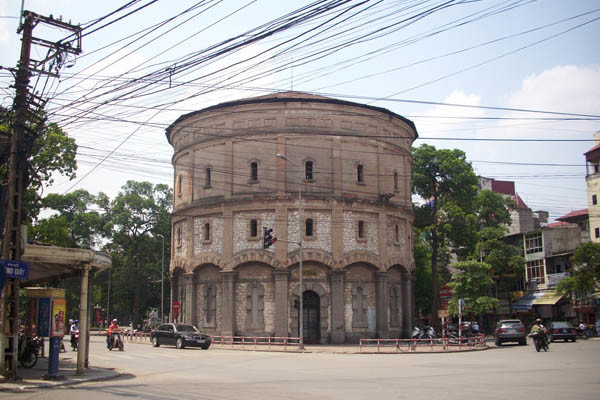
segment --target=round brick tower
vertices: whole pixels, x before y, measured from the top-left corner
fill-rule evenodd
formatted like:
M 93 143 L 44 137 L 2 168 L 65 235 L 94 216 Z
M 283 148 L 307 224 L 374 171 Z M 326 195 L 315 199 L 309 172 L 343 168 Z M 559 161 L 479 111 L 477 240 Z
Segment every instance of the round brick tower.
M 172 214 L 171 299 L 181 304 L 178 321 L 192 323 L 206 333 L 230 336 L 299 336 L 299 267 L 302 260 L 303 296 L 303 335 L 305 343 L 355 343 L 360 338 L 408 337 L 412 328 L 414 269 L 412 236 L 413 218 L 411 199 L 411 146 L 417 135 L 415 125 L 409 120 L 382 108 L 298 92 L 287 92 L 223 103 L 181 116 L 165 132 L 174 150 L 174 209 Z M 266 227 L 278 241 L 265 249 L 263 238 Z

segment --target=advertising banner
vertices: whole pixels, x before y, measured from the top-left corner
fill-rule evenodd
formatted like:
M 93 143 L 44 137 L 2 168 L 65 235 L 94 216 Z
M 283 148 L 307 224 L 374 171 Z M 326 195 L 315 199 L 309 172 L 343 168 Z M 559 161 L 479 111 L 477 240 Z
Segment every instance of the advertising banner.
M 50 337 L 50 298 L 38 298 L 37 317 L 37 336 L 44 337 Z
M 52 318 L 52 325 L 51 336 L 64 336 L 65 324 L 66 302 L 65 299 L 53 299 Z

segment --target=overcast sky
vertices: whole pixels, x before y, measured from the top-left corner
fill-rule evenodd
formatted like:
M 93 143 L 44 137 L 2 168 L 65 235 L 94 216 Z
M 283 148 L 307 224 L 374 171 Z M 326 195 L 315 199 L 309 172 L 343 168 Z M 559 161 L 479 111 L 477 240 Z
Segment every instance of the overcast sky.
M 438 147 L 463 149 L 478 175 L 516 182 L 516 190 L 533 210 L 549 210 L 551 219 L 586 206 L 584 152 L 593 147 L 593 134 L 600 129 L 600 5 L 597 0 L 484 0 L 477 2 L 418 1 L 391 1 L 351 2 L 323 16 L 218 57 L 205 57 L 210 46 L 242 34 L 236 41 L 251 37 L 250 30 L 310 4 L 302 0 L 142 1 L 93 25 L 89 23 L 114 11 L 127 1 L 25 0 L 25 9 L 83 25 L 82 55 L 67 59 L 59 79 L 33 81 L 37 91 L 49 96 L 50 119 L 61 124 L 80 146 L 78 180 L 69 182 L 57 176 L 56 184 L 46 190 L 62 193 L 82 188 L 94 193 L 102 191 L 113 197 L 129 178 L 172 185 L 171 149 L 163 130 L 180 115 L 225 101 L 293 89 L 384 107 L 415 122 L 420 137 L 413 145 L 427 143 Z M 17 32 L 20 0 L 0 0 L 0 67 L 16 67 L 21 39 Z M 12 105 L 12 75 L 4 69 L 0 71 L 1 102 L 5 106 Z M 68 33 L 37 26 L 34 35 L 51 40 L 61 39 Z M 37 46 L 32 55 L 37 59 L 45 58 L 46 50 Z M 103 25 L 144 5 L 148 6 L 107 26 Z M 161 26 L 157 24 L 181 13 L 179 17 Z M 553 113 L 525 112 L 516 110 L 544 111 Z M 456 107 L 447 104 L 478 106 Z

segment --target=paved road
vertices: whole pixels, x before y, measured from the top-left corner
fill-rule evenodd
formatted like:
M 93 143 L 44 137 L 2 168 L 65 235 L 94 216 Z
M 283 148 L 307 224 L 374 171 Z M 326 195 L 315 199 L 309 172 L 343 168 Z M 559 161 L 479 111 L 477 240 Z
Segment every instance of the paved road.
M 327 399 L 420 399 L 512 399 L 600 399 L 600 341 L 579 341 L 575 343 L 553 343 L 548 353 L 536 353 L 531 344 L 526 347 L 509 345 L 484 351 L 446 354 L 381 354 L 277 353 L 210 349 L 206 351 L 195 349 L 178 350 L 173 347 L 154 348 L 145 344 L 126 344 L 126 352 L 105 351 L 101 337 L 93 337 L 90 360 L 93 365 L 118 368 L 124 375 L 121 379 L 80 385 L 68 388 L 43 390 L 19 394 L 0 394 L 0 398 L 64 400 L 71 399 L 101 400 L 108 399 Z

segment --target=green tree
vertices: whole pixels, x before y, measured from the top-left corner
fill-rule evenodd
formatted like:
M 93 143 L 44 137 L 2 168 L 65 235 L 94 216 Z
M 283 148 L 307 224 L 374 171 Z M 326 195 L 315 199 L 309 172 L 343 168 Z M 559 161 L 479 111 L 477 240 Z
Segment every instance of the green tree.
M 431 258 L 429 246 L 422 236 L 423 235 L 415 235 L 414 244 L 415 274 L 415 309 L 420 311 L 422 313 L 427 313 L 431 308 L 431 296 L 432 292 L 431 287 L 432 283 L 431 276 Z
M 438 149 L 426 144 L 413 149 L 413 192 L 421 197 L 426 201 L 425 205 L 415 207 L 416 216 L 415 225 L 423 231 L 431 249 L 432 301 L 432 314 L 434 324 L 439 327 L 438 313 L 439 307 L 438 270 L 440 250 L 445 246 L 451 247 L 454 252 L 462 256 L 472 253 L 476 242 L 476 219 L 473 213 L 477 191 L 477 178 L 473 171 L 472 166 L 467 162 L 465 153 L 459 150 Z
M 526 261 L 522 254 L 522 249 L 506 242 L 505 235 L 505 229 L 498 227 L 486 227 L 480 233 L 480 241 L 477 247 L 477 253 L 484 262 L 491 266 L 492 274 L 495 281 L 496 293 L 505 296 L 508 302 L 510 315 L 512 313 L 512 299 L 510 292 L 515 289 L 516 284 L 523 276 Z
M 159 235 L 164 235 L 166 245 L 170 242 L 169 238 L 170 226 L 170 215 L 169 210 L 172 203 L 172 190 L 166 185 L 159 184 L 155 186 L 148 182 L 128 181 L 116 198 L 111 203 L 106 196 L 99 196 L 99 203 L 104 207 L 108 218 L 106 228 L 111 240 L 107 248 L 113 258 L 111 302 L 114 306 L 114 314 L 123 319 L 130 318 L 135 324 L 140 323 L 149 306 L 158 304 L 160 296 L 160 288 L 159 284 L 161 276 L 160 260 L 162 239 Z
M 44 187 L 50 186 L 54 182 L 54 178 L 57 174 L 62 175 L 70 179 L 74 179 L 76 175 L 77 164 L 76 160 L 77 146 L 74 138 L 69 138 L 65 132 L 55 123 L 46 124 L 43 122 L 38 125 L 28 125 L 28 132 L 35 132 L 34 140 L 26 145 L 29 149 L 30 155 L 27 161 L 28 171 L 27 188 L 23 195 L 23 221 L 30 224 L 37 217 L 42 206 L 40 194 Z M 4 108 L 0 107 L 0 131 L 8 134 L 11 130 L 11 122 L 12 116 L 10 112 Z M 3 162 L 0 168 L 0 178 L 2 182 L 6 182 L 7 176 L 7 165 Z
M 465 312 L 471 314 L 471 317 L 493 309 L 497 304 L 498 300 L 492 296 L 491 290 L 493 285 L 493 280 L 491 276 L 491 266 L 485 263 L 476 261 L 457 262 L 452 265 L 458 272 L 454 274 L 451 280 L 448 284 L 453 290 L 453 294 L 449 302 L 448 308 L 450 313 L 455 316 L 459 314 L 458 305 L 458 300 L 462 298 L 465 302 Z
M 78 190 L 64 195 L 58 194 L 49 194 L 41 200 L 41 205 L 45 210 L 55 212 L 48 217 L 39 219 L 32 228 L 30 237 L 41 242 L 58 246 L 74 248 L 86 248 L 98 250 L 104 235 L 103 229 L 106 223 L 106 216 L 93 209 L 96 205 L 96 196 L 92 195 L 85 190 Z
M 600 243 L 588 242 L 579 245 L 574 254 L 573 259 L 573 265 L 571 271 L 571 276 L 560 281 L 557 286 L 557 292 L 564 295 L 568 295 L 572 292 L 586 292 L 593 291 L 600 283 Z

